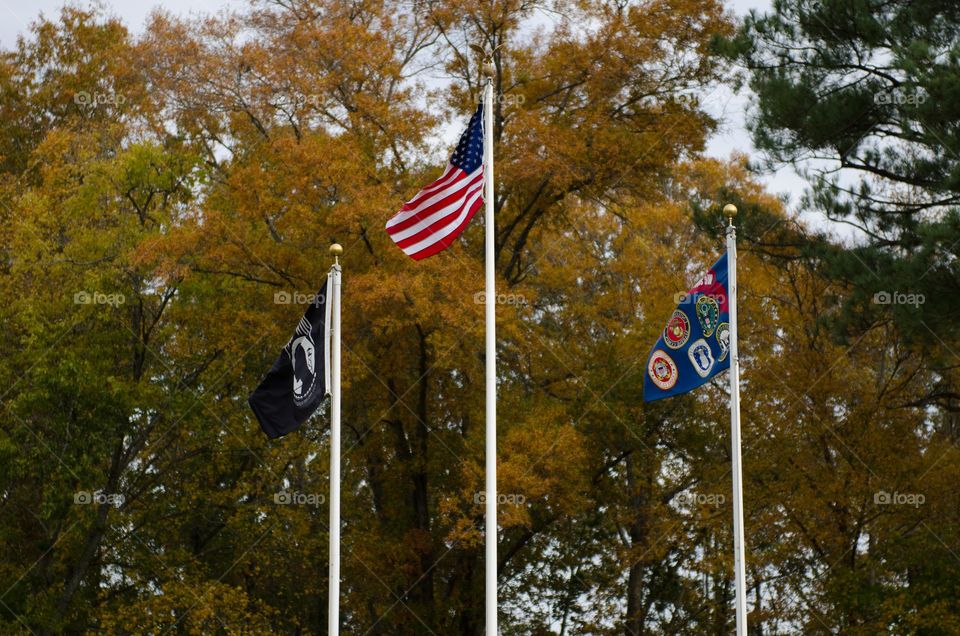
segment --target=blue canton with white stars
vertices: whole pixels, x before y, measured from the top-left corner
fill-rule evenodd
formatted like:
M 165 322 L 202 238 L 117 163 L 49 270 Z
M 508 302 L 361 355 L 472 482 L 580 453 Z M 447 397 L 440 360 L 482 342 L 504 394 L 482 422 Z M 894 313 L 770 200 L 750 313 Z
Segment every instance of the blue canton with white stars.
M 471 119 L 467 128 L 462 135 L 456 148 L 450 160 L 451 164 L 461 169 L 467 174 L 474 172 L 483 162 L 483 108 L 482 103 Z

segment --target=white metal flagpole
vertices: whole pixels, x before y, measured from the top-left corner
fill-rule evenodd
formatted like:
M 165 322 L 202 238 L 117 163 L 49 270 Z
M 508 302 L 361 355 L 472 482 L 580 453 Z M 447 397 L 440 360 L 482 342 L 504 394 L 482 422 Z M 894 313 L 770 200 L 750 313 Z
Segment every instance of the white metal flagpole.
M 728 203 L 723 209 L 729 220 L 726 234 L 728 267 L 729 319 L 730 391 L 731 446 L 733 493 L 734 557 L 736 600 L 736 636 L 747 636 L 747 620 L 745 588 L 745 557 L 741 458 L 738 335 L 737 312 L 737 268 L 736 233 L 733 221 L 738 209 L 733 205 Z
M 334 255 L 336 261 L 332 267 L 332 289 L 328 288 L 328 303 L 333 303 L 332 318 L 332 337 L 326 344 L 331 347 L 331 408 L 329 534 L 328 636 L 339 635 L 340 542 L 340 488 L 341 472 L 340 467 L 341 397 L 340 393 L 341 363 L 341 310 L 340 306 L 341 294 L 341 269 L 338 259 L 343 250 L 339 244 L 334 243 L 330 248 L 330 253 Z
M 485 309 L 486 331 L 485 362 L 486 368 L 485 491 L 485 622 L 487 636 L 498 636 L 497 587 L 497 552 L 498 530 L 497 518 L 496 445 L 496 360 L 495 305 L 496 300 L 494 255 L 495 250 L 493 141 L 493 66 L 489 59 L 484 62 L 483 71 L 486 76 L 483 111 L 484 153 L 483 170 L 485 179 L 484 188 L 485 212 Z

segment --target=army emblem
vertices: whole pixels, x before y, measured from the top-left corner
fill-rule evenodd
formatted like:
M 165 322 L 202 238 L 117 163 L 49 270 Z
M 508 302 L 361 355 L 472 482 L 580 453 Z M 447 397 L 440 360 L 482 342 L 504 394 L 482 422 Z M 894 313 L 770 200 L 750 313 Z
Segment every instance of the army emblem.
M 686 314 L 680 310 L 675 310 L 663 333 L 663 339 L 666 345 L 672 349 L 678 349 L 684 346 L 688 341 L 690 334 L 690 322 Z
M 718 326 L 720 310 L 716 299 L 711 296 L 703 295 L 698 298 L 696 302 L 696 315 L 702 330 L 704 337 L 711 337 Z
M 701 338 L 694 342 L 688 350 L 688 356 L 694 369 L 701 378 L 706 378 L 712 370 L 715 363 L 714 355 L 709 345 L 705 340 Z
M 659 349 L 654 351 L 649 360 L 648 365 L 648 374 L 653 383 L 662 390 L 668 390 L 674 387 L 677 381 L 678 375 L 678 370 L 675 363 L 665 351 Z
M 725 322 L 719 324 L 716 331 L 716 338 L 721 351 L 718 359 L 721 363 L 726 359 L 729 352 L 729 323 Z

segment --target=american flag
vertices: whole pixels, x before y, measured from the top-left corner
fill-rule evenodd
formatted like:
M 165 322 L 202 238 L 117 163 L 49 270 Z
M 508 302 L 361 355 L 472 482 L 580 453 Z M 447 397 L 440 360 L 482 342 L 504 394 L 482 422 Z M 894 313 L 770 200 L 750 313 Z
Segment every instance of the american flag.
M 386 223 L 386 229 L 393 241 L 408 255 L 417 261 L 438 253 L 448 247 L 463 231 L 483 201 L 483 110 L 481 105 L 472 117 L 441 177 L 423 189 L 402 207 L 400 211 Z

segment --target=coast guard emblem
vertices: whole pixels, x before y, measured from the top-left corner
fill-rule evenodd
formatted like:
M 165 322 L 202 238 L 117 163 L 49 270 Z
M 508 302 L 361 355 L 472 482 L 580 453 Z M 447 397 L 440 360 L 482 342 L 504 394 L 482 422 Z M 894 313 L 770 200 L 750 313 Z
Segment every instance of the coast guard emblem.
M 677 381 L 678 375 L 678 370 L 676 365 L 665 351 L 657 349 L 651 356 L 648 365 L 648 374 L 653 383 L 662 390 L 668 390 L 674 387 Z

